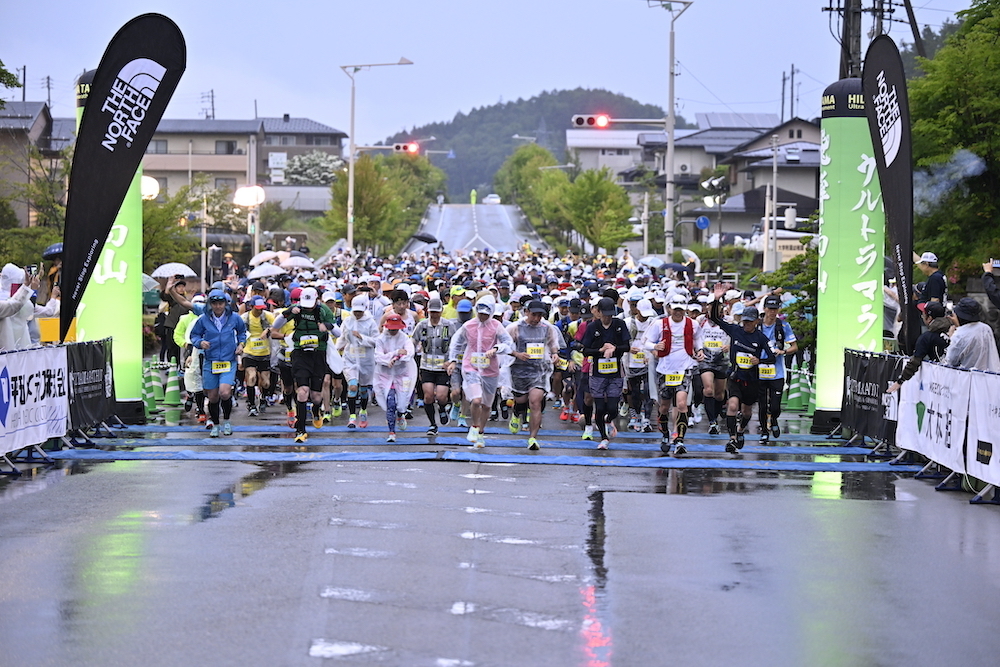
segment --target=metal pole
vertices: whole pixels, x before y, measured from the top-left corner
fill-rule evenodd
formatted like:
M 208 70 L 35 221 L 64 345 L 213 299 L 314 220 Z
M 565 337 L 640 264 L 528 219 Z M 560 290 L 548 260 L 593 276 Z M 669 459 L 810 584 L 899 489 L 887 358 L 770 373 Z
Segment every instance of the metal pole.
M 763 233 L 764 236 L 762 248 L 763 252 L 762 263 L 762 269 L 765 273 L 772 270 L 770 263 L 770 221 L 772 200 L 771 197 L 771 183 L 766 184 L 765 199 L 765 207 Z
M 778 152 L 778 135 L 774 134 L 771 138 L 773 153 L 771 194 L 772 192 L 771 213 L 773 217 L 771 226 L 771 233 L 776 239 L 777 233 L 777 207 L 778 201 L 777 186 Z M 766 239 L 766 247 L 767 253 L 771 255 L 772 269 L 778 268 L 774 265 L 776 258 L 776 244 L 769 235 Z
M 641 220 L 642 224 L 643 238 L 643 256 L 648 255 L 649 249 L 649 194 L 647 191 L 644 195 L 643 211 Z
M 351 95 L 349 141 L 348 197 L 347 206 L 347 246 L 353 253 L 354 245 L 354 195 L 355 173 L 355 82 L 353 74 L 349 74 L 351 81 Z

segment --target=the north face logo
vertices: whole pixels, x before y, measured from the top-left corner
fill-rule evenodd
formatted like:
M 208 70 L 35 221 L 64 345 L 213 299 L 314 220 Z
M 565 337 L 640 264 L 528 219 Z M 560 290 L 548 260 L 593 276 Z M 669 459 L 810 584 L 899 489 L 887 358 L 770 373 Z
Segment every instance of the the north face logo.
M 101 145 L 113 153 L 119 140 L 124 140 L 126 147 L 131 147 L 136 133 L 144 120 L 156 91 L 166 72 L 164 67 L 152 60 L 145 58 L 140 58 L 130 62 L 124 66 L 113 83 L 110 93 L 104 102 L 101 110 L 112 115 Z

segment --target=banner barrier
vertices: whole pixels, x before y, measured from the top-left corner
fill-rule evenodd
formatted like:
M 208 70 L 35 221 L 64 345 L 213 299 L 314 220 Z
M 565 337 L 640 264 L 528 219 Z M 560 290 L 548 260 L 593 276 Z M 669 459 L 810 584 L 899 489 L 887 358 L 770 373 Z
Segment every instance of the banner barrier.
M 98 424 L 114 415 L 115 398 L 111 364 L 111 338 L 100 341 L 94 341 L 0 353 L 0 456 L 66 435 L 69 429 L 82 429 Z
M 1000 462 L 993 458 L 994 443 L 1000 442 L 1000 375 L 974 370 L 959 369 L 925 361 L 916 374 L 902 385 L 898 393 L 886 394 L 886 387 L 897 378 L 906 357 L 845 350 L 845 373 L 843 425 L 862 435 L 893 444 L 902 449 L 915 452 L 955 472 L 969 475 L 995 486 L 1000 485 Z M 877 395 L 881 403 L 881 414 L 877 415 L 873 397 Z

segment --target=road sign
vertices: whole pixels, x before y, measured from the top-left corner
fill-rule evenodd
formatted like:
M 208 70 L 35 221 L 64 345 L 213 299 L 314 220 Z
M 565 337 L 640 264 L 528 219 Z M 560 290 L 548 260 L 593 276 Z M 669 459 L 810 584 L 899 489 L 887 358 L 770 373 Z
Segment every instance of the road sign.
M 706 216 L 699 216 L 695 222 L 696 227 L 701 230 L 707 230 L 710 225 L 710 219 Z

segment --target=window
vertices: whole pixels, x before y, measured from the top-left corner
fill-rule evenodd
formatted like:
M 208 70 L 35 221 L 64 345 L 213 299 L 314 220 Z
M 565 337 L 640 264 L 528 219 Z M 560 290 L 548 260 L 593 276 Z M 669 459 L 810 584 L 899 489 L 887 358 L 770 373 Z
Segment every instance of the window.
M 631 152 L 630 149 L 618 149 L 617 151 L 617 155 L 622 156 L 629 156 Z
M 328 135 L 306 135 L 306 145 L 321 146 L 328 146 L 333 145 L 332 137 Z
M 237 142 L 229 140 L 216 140 L 215 154 L 231 155 L 236 153 Z
M 155 139 L 151 140 L 147 148 L 146 153 L 153 154 L 167 154 L 167 140 L 161 139 Z
M 276 145 L 276 137 L 273 135 L 265 135 L 264 142 L 265 145 Z
M 794 131 L 793 129 L 789 129 L 788 132 L 788 137 L 791 139 L 795 138 L 794 137 Z
M 283 135 L 280 137 L 281 141 L 280 142 L 282 146 L 296 145 L 296 137 L 289 135 Z
M 800 129 L 799 128 L 796 132 L 797 139 L 798 138 L 802 138 L 802 130 Z
M 230 192 L 235 192 L 236 188 L 236 178 L 215 178 L 215 188 L 218 190 L 227 190 Z

